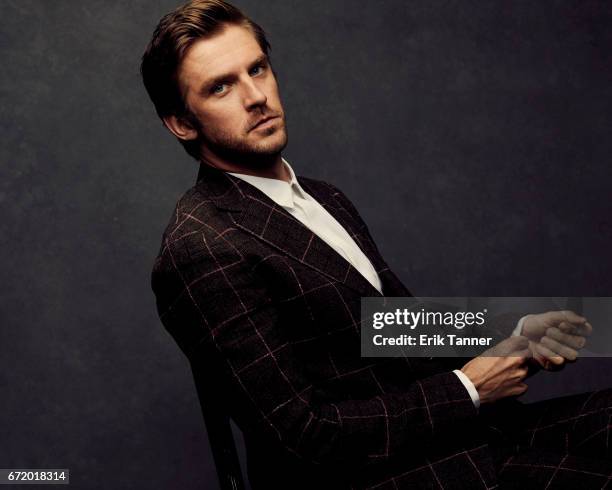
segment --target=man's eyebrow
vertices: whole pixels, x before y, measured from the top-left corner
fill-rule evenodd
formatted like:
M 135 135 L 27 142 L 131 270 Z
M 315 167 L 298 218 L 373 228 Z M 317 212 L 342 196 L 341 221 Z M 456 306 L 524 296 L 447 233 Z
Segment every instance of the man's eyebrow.
M 216 85 L 225 81 L 232 80 L 236 77 L 233 74 L 230 73 L 226 74 L 221 74 L 202 83 L 199 93 L 203 95 L 207 93 L 209 89 Z M 256 66 L 260 64 L 268 64 L 269 62 L 268 56 L 266 54 L 262 54 L 255 60 L 249 65 L 249 70 Z
M 266 64 L 269 62 L 268 57 L 266 54 L 261 54 L 250 66 L 250 68 L 252 68 L 257 65 L 262 64 Z

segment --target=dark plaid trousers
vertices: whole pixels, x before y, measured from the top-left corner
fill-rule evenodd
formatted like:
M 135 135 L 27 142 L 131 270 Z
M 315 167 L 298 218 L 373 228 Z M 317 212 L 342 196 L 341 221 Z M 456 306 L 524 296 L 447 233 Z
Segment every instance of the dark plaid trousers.
M 591 489 L 612 488 L 612 448 L 610 438 L 610 430 L 612 418 L 612 389 L 598 391 L 558 398 L 530 404 L 522 404 L 506 401 L 482 406 L 480 415 L 484 430 L 488 432 L 489 446 L 495 460 L 500 488 L 543 489 Z

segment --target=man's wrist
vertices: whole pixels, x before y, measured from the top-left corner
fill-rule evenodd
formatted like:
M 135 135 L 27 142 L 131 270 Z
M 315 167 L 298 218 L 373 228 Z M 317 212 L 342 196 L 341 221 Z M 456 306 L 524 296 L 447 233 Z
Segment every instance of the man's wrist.
M 517 325 L 513 331 L 511 336 L 520 336 L 522 335 L 523 327 L 525 320 L 531 315 L 525 315 L 518 321 Z

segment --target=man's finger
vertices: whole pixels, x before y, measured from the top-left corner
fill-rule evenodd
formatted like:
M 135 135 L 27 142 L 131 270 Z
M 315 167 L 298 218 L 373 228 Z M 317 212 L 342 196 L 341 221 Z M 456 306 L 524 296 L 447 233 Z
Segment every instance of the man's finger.
M 559 328 L 551 327 L 546 330 L 546 336 L 551 338 L 573 349 L 579 349 L 583 348 L 586 342 L 585 337 L 577 335 L 572 335 L 562 332 Z
M 540 345 L 542 345 L 550 350 L 556 354 L 561 356 L 569 361 L 573 361 L 579 356 L 576 350 L 570 348 L 547 336 L 544 336 L 540 341 Z
M 580 336 L 587 337 L 591 335 L 593 329 L 590 323 L 586 322 L 582 324 L 574 324 L 564 321 L 559 324 L 558 328 L 564 333 L 572 335 L 576 335 Z
M 549 362 L 558 366 L 563 364 L 565 361 L 564 357 L 558 355 L 540 343 L 535 344 L 536 353 L 539 357 L 538 362 L 542 363 L 543 360 L 544 363 Z
M 560 312 L 564 318 L 565 321 L 569 323 L 576 324 L 583 324 L 587 322 L 587 320 L 585 317 L 581 316 L 570 310 L 564 310 Z

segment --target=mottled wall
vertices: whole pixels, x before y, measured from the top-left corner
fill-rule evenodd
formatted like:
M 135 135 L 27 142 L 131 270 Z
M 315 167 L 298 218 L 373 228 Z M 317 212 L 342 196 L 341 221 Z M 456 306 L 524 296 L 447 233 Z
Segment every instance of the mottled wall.
M 611 138 L 612 108 L 612 11 L 606 1 L 322 1 L 252 0 L 238 3 L 268 30 L 288 119 L 290 143 L 284 154 L 299 174 L 325 179 L 344 189 L 362 213 L 387 260 L 414 293 L 422 295 L 612 295 Z M 174 202 L 194 182 L 196 166 L 158 122 L 138 76 L 139 57 L 159 17 L 175 5 L 173 1 L 130 1 L 4 0 L 0 5 L 0 104 L 2 132 L 0 180 L 2 283 L 1 289 L 2 341 L 0 345 L 0 467 L 69 467 L 74 489 L 218 488 L 188 364 L 157 318 L 149 281 L 150 268 Z M 570 391 L 611 384 L 610 365 L 589 363 L 550 380 L 546 391 L 535 391 L 535 399 L 563 389 Z

